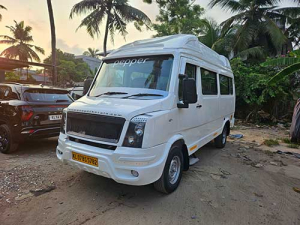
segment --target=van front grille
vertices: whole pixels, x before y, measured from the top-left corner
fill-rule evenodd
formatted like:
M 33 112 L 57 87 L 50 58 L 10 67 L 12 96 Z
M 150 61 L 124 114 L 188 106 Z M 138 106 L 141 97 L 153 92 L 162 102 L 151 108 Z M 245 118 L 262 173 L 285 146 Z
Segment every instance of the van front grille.
M 88 139 L 112 143 L 118 143 L 125 121 L 125 118 L 116 117 L 99 115 L 81 113 L 73 112 L 67 112 L 67 134 Z

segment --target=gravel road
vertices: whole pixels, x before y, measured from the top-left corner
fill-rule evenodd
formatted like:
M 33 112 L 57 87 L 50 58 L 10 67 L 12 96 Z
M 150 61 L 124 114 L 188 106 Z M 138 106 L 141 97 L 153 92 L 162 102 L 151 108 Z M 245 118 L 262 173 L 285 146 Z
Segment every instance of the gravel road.
M 197 154 L 200 161 L 184 174 L 180 186 L 177 191 L 170 195 L 166 195 L 156 192 L 152 186 L 135 187 L 119 184 L 111 180 L 81 171 L 70 166 L 61 164 L 56 158 L 55 149 L 57 142 L 55 138 L 39 141 L 34 141 L 23 144 L 18 151 L 10 155 L 0 155 L 0 225 L 57 224 L 65 225 L 94 224 L 168 224 L 172 225 L 179 224 L 216 224 L 241 225 L 245 224 L 300 225 L 300 194 L 292 188 L 300 188 L 300 160 L 294 157 L 286 155 L 281 155 L 260 149 L 260 144 L 249 140 L 249 136 L 247 142 L 240 140 L 230 140 L 225 149 L 221 150 L 215 148 L 210 144 L 199 150 Z M 250 133 L 262 132 L 262 129 L 253 129 Z M 238 133 L 243 131 L 236 130 L 233 132 Z

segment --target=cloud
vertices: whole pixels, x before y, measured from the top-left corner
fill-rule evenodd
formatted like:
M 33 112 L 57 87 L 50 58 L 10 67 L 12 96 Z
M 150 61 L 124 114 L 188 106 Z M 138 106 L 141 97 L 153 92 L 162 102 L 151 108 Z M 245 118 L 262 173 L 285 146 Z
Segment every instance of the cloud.
M 65 52 L 77 55 L 80 55 L 86 50 L 82 48 L 77 44 L 73 46 L 68 45 L 66 41 L 62 39 L 57 39 L 57 48 L 60 49 Z

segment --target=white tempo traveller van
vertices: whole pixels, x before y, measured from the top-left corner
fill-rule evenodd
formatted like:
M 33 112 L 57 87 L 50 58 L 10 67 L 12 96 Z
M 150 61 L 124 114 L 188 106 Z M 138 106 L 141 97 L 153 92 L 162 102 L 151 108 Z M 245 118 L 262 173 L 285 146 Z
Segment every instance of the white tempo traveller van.
M 120 183 L 132 185 L 145 185 L 153 183 L 157 190 L 167 193 L 171 193 L 178 187 L 183 172 L 189 169 L 190 159 L 197 150 L 212 140 L 217 148 L 223 148 L 226 143 L 227 137 L 234 123 L 235 103 L 235 97 L 234 78 L 229 61 L 204 45 L 193 35 L 175 35 L 165 37 L 139 41 L 126 45 L 114 51 L 104 58 L 101 66 L 87 94 L 64 110 L 57 150 L 57 157 L 63 162 L 74 165 L 83 170 L 102 176 L 111 178 Z

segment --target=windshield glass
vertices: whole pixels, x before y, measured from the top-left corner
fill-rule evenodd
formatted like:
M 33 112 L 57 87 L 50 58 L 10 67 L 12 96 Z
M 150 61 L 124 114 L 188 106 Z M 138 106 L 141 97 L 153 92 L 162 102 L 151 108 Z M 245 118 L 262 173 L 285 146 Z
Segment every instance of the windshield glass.
M 61 103 L 71 103 L 72 101 L 72 99 L 71 99 L 66 91 L 54 90 L 33 89 L 31 90 L 27 90 L 24 94 L 25 99 L 26 101 L 37 102 L 42 102 Z
M 173 56 L 151 56 L 147 57 L 128 58 L 109 60 L 103 62 L 101 69 L 95 82 L 91 90 L 90 96 L 96 96 L 102 93 L 101 88 L 113 87 L 136 88 L 152 89 L 164 91 L 168 91 L 172 70 L 173 60 Z

